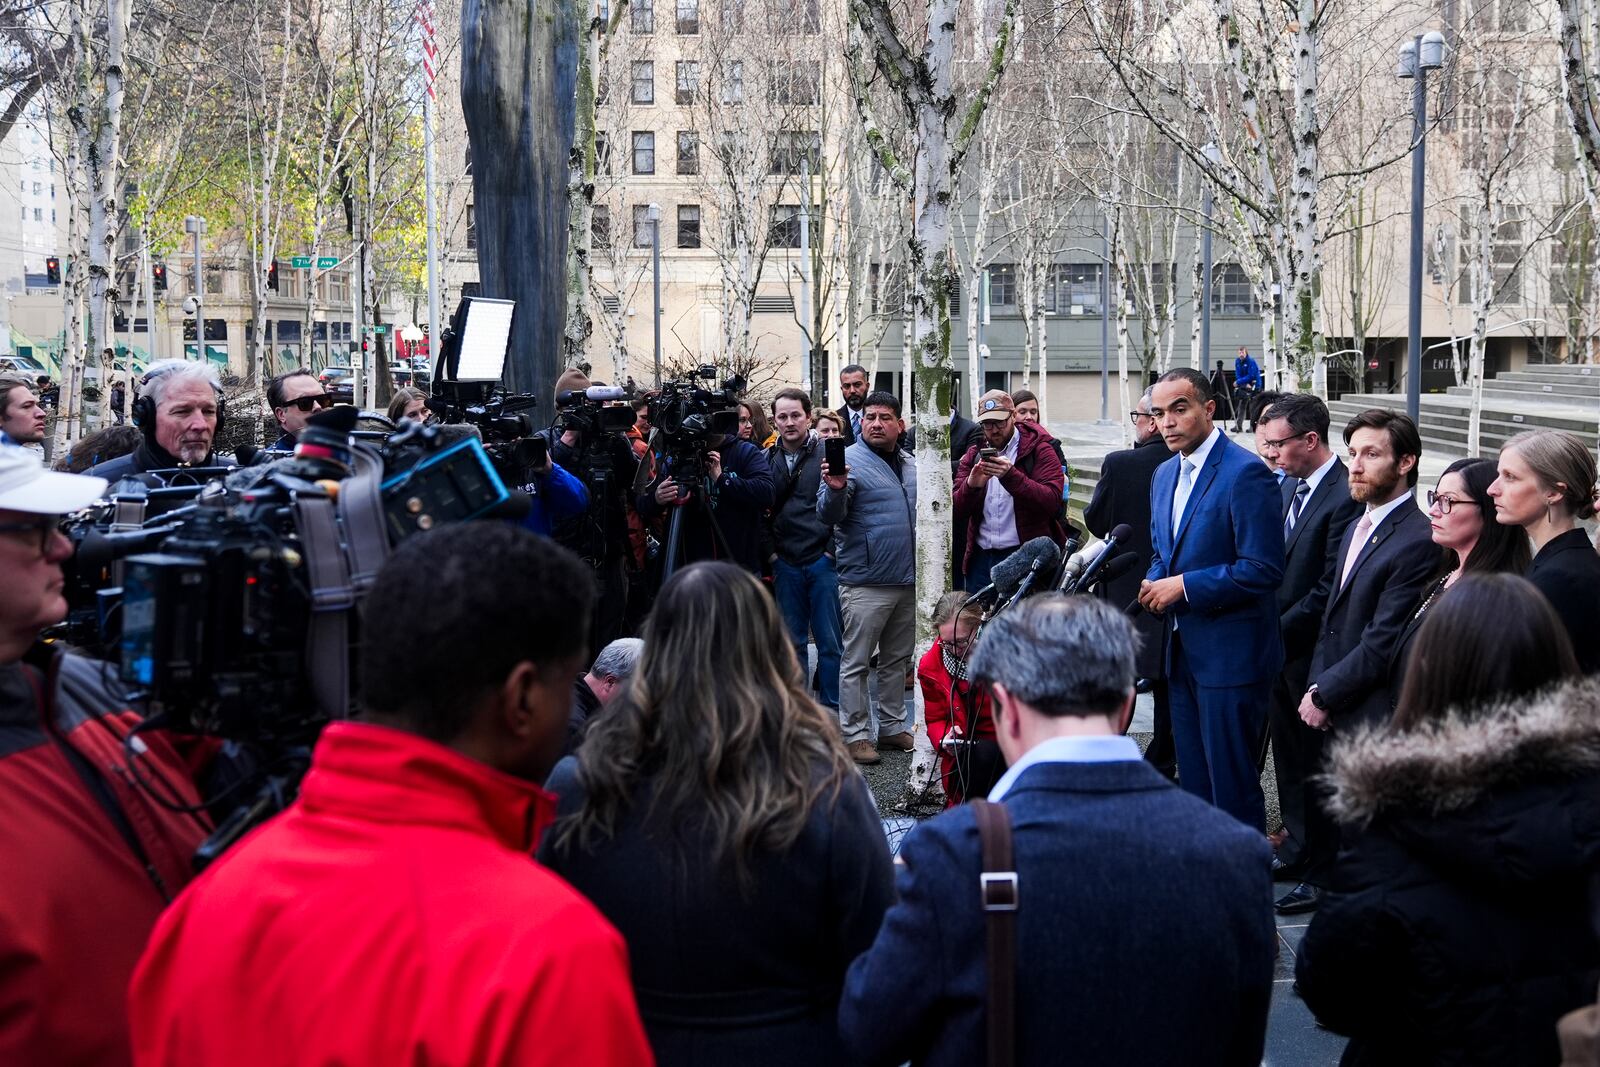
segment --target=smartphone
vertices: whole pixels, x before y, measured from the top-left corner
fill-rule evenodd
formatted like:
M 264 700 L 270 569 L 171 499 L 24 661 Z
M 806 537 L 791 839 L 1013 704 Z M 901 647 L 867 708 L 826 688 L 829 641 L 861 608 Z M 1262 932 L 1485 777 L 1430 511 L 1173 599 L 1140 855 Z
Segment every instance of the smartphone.
M 835 477 L 842 476 L 845 472 L 846 462 L 845 457 L 846 443 L 842 437 L 825 439 L 825 459 L 828 469 L 828 474 Z
M 539 437 L 526 438 L 524 443 L 525 449 L 524 457 L 526 461 L 525 466 L 531 469 L 538 469 L 544 466 L 548 457 L 548 447 L 546 441 Z
M 996 458 L 1000 454 L 998 449 L 991 447 L 981 447 L 978 454 L 981 460 L 988 460 Z

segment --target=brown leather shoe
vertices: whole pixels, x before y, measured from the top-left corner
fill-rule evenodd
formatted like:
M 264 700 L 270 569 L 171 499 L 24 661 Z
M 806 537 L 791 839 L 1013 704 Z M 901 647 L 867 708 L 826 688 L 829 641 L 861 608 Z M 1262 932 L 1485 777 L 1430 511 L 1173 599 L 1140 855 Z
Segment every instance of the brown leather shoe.
M 914 740 L 910 731 L 903 731 L 888 735 L 879 734 L 878 743 L 879 748 L 892 749 L 907 752 L 914 751 Z
M 862 740 L 849 743 L 847 747 L 851 758 L 858 764 L 869 765 L 879 763 L 881 758 L 872 741 Z

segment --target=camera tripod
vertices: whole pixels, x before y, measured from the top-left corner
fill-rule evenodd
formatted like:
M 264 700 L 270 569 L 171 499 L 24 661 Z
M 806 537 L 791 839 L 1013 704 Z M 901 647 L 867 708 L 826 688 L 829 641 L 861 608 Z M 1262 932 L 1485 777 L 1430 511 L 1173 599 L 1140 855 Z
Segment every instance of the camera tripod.
M 726 538 L 717 520 L 712 503 L 712 488 L 710 478 L 701 470 L 698 480 L 698 485 L 690 491 L 685 503 L 675 506 L 669 522 L 662 577 L 664 583 L 683 563 L 682 527 L 688 508 L 696 506 L 703 508 L 711 532 L 714 545 L 722 558 L 731 559 L 732 555 Z M 674 477 L 674 481 L 681 485 L 685 480 Z

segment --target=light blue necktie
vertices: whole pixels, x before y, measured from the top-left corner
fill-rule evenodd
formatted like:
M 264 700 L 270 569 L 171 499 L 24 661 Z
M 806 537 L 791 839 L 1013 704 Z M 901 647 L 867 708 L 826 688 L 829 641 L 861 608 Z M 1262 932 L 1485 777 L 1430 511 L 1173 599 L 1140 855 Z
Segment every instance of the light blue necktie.
M 1188 500 L 1192 491 L 1195 466 L 1189 457 L 1181 459 L 1181 473 L 1174 497 L 1172 517 L 1172 525 L 1174 540 L 1179 530 Z

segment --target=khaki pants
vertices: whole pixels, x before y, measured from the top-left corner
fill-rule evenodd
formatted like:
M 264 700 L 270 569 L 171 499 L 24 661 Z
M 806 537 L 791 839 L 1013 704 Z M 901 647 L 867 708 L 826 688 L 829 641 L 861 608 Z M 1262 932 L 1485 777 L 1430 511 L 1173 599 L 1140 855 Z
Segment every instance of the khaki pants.
M 915 633 L 915 586 L 876 586 L 840 584 L 843 631 L 839 702 L 841 728 L 845 743 L 872 739 L 871 716 L 868 694 L 868 664 L 875 650 L 878 654 L 879 736 L 889 736 L 906 730 L 905 677 L 914 651 Z

